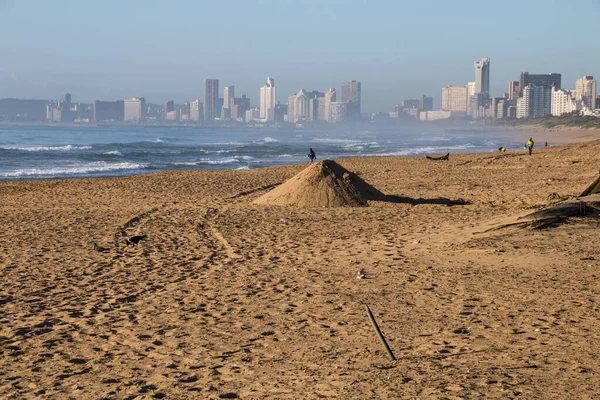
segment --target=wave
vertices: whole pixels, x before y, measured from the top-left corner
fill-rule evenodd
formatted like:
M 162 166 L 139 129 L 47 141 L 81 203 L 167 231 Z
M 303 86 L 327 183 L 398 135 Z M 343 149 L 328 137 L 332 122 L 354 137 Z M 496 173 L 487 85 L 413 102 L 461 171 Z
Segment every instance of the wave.
M 251 168 L 248 166 L 241 166 L 237 168 L 234 169 L 237 170 L 248 170 Z
M 92 149 L 92 146 L 83 146 L 65 145 L 60 146 L 1 146 L 0 148 L 7 150 L 14 150 L 35 152 L 48 151 L 62 151 L 81 150 L 85 150 Z
M 443 153 L 453 151 L 459 152 L 467 150 L 478 147 L 474 145 L 469 143 L 464 145 L 444 146 L 433 146 L 419 147 L 402 150 L 395 151 L 383 153 L 371 154 L 374 156 L 404 156 L 419 155 L 428 154 Z
M 123 154 L 119 151 L 115 150 L 113 151 L 109 151 L 102 154 L 109 155 L 113 155 L 121 157 L 123 157 Z
M 48 176 L 75 175 L 94 173 L 99 173 L 123 170 L 142 169 L 147 167 L 147 164 L 123 163 L 107 163 L 103 161 L 100 161 L 82 165 L 66 167 L 56 167 L 45 169 L 21 169 L 10 172 L 0 173 L 0 177 L 18 178 L 19 177 Z
M 264 139 L 254 141 L 253 143 L 261 144 L 266 143 L 274 143 L 281 142 L 275 138 L 269 137 L 262 138 Z
M 158 138 L 154 140 L 147 140 L 144 142 L 157 143 L 162 143 L 165 141 L 160 138 Z
M 202 158 L 204 159 L 200 159 L 195 163 L 198 164 L 207 164 L 216 165 L 225 164 L 236 163 L 240 163 L 240 160 L 236 158 L 228 158 L 215 160 L 213 159 L 208 159 Z

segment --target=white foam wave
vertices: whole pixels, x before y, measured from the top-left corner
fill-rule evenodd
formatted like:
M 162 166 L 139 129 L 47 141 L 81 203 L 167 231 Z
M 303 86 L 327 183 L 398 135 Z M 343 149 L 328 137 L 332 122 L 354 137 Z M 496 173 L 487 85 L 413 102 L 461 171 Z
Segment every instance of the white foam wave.
M 158 143 L 162 143 L 165 141 L 160 138 L 158 138 L 154 140 L 148 140 L 145 142 Z
M 248 170 L 251 168 L 248 166 L 241 166 L 237 168 L 234 169 L 237 170 Z
M 110 151 L 103 153 L 106 155 L 113 155 L 123 157 L 123 155 L 120 151 L 114 150 L 115 151 Z
M 276 139 L 271 137 L 266 137 L 260 140 L 255 141 L 254 143 L 275 143 L 280 141 Z
M 122 170 L 133 169 L 140 169 L 148 167 L 144 164 L 126 163 L 107 163 L 102 161 L 75 166 L 63 167 L 56 167 L 45 169 L 21 169 L 10 172 L 0 173 L 0 177 L 7 177 L 11 178 L 39 176 L 51 176 L 74 175 Z
M 35 152 L 46 151 L 60 151 L 83 150 L 93 149 L 91 146 L 82 146 L 66 145 L 61 146 L 4 146 L 0 147 L 0 148 L 8 150 L 14 150 Z
M 222 164 L 239 163 L 240 161 L 239 159 L 233 158 L 217 159 L 219 160 L 208 159 L 202 158 L 197 161 L 197 164 L 205 164 L 218 165 Z
M 375 156 L 406 156 L 427 154 L 444 153 L 444 152 L 457 151 L 455 152 L 465 151 L 471 148 L 475 148 L 477 146 L 470 144 L 463 144 L 465 145 L 443 146 L 427 146 L 395 151 L 383 153 L 375 154 Z

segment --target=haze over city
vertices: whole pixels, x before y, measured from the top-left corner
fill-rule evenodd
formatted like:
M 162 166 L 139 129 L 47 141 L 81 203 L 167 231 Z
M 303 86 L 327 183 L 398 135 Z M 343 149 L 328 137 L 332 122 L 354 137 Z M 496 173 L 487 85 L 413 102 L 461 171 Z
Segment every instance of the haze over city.
M 486 57 L 491 58 L 490 94 L 499 95 L 507 91 L 507 82 L 517 80 L 521 71 L 536 73 L 560 72 L 566 87 L 585 75 L 597 75 L 600 56 L 590 44 L 596 30 L 594 23 L 578 23 L 584 16 L 594 20 L 600 8 L 600 3 L 593 0 L 582 0 L 574 3 L 541 1 L 509 1 L 488 3 L 484 9 L 478 1 L 462 1 L 458 4 L 439 1 L 286 1 L 178 1 L 171 4 L 155 1 L 113 1 L 93 2 L 62 1 L 59 6 L 49 2 L 0 0 L 0 26 L 2 61 L 0 65 L 0 98 L 14 97 L 48 99 L 69 92 L 80 101 L 110 100 L 144 96 L 151 102 L 160 103 L 171 99 L 178 103 L 203 97 L 205 78 L 218 78 L 222 86 L 235 85 L 237 93 L 245 93 L 255 101 L 267 75 L 277 78 L 277 100 L 284 104 L 287 97 L 300 89 L 325 90 L 351 80 L 362 81 L 362 109 L 367 112 L 387 111 L 404 99 L 417 98 L 423 94 L 433 97 L 436 109 L 440 107 L 442 86 L 461 85 L 473 80 L 473 61 Z

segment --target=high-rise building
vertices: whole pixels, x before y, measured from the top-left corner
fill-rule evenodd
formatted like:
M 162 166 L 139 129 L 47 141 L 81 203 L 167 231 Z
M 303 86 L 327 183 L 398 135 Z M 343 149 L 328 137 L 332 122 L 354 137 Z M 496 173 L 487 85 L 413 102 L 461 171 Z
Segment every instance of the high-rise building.
M 530 85 L 534 86 L 551 88 L 554 87 L 560 90 L 561 86 L 561 74 L 557 73 L 541 74 L 530 74 L 527 72 L 521 72 L 518 87 L 521 94 L 526 86 Z
M 462 113 L 466 114 L 468 110 L 468 86 L 449 86 L 442 89 L 442 110 L 449 111 L 457 113 Z M 430 111 L 429 109 L 424 111 Z
M 223 90 L 223 108 L 230 108 L 233 100 L 235 97 L 235 90 L 234 86 L 225 86 Z
M 302 121 L 309 121 L 309 98 L 307 93 L 305 89 L 301 89 L 295 96 L 294 107 L 294 114 L 295 122 Z
M 219 99 L 219 79 L 205 79 L 204 102 L 204 122 L 210 123 L 214 121 L 214 119 L 220 116 Z
M 308 115 L 308 121 L 315 121 L 321 119 L 324 115 L 324 93 L 316 91 L 307 92 L 308 102 L 308 110 L 309 108 Z
M 558 89 L 554 88 L 552 92 L 551 109 L 551 114 L 554 116 L 560 116 L 564 114 L 568 114 L 581 109 L 580 104 L 582 103 L 576 99 L 573 94 L 570 90 Z
M 268 77 L 265 85 L 260 88 L 260 118 L 265 121 L 274 121 L 274 110 L 276 102 L 276 90 L 275 85 L 274 78 Z
M 520 93 L 519 86 L 519 81 L 511 81 L 509 82 L 508 91 L 508 99 L 511 100 L 516 100 L 519 96 L 519 91 Z
M 116 101 L 100 101 L 96 100 L 93 104 L 93 120 L 97 122 L 102 121 L 124 121 L 124 100 Z
M 190 102 L 190 120 L 199 122 L 203 121 L 204 116 L 203 109 L 203 104 L 198 98 L 197 100 Z
M 288 110 L 288 106 L 283 104 L 276 104 L 275 107 L 274 117 L 274 121 L 279 122 L 284 122 L 285 120 L 285 115 L 287 114 Z
M 330 110 L 329 111 L 330 120 L 328 121 L 331 123 L 340 123 L 346 121 L 349 117 L 349 107 L 351 103 L 345 102 L 331 102 L 329 106 Z
M 167 118 L 170 112 L 172 112 L 175 110 L 174 105 L 174 101 L 172 100 L 166 102 L 163 107 L 163 119 L 166 120 L 170 118 Z
M 330 88 L 329 90 L 325 92 L 324 103 L 324 117 L 325 121 L 330 122 L 330 107 L 329 107 L 331 103 L 336 101 L 336 92 L 334 88 Z
M 407 100 L 404 100 L 402 103 L 402 107 L 405 109 L 416 108 L 417 110 L 420 106 L 420 100 L 418 99 L 411 99 Z
M 356 81 L 349 81 L 342 84 L 342 102 L 348 102 L 348 117 L 352 119 L 359 119 L 361 114 L 361 83 Z
M 232 120 L 238 120 L 245 121 L 246 111 L 250 109 L 250 98 L 247 98 L 245 94 L 240 98 L 235 98 L 232 100 L 230 110 L 231 108 L 230 116 Z
M 596 98 L 595 107 L 596 109 L 600 109 L 600 96 L 599 94 Z
M 419 109 L 423 111 L 429 111 L 433 110 L 433 97 L 427 97 L 426 95 L 422 95 L 419 99 Z
M 61 108 L 65 110 L 70 110 L 72 103 L 72 97 L 70 93 L 65 93 L 61 98 L 59 106 L 59 108 Z
M 287 122 L 291 123 L 295 123 L 296 122 L 295 113 L 295 100 L 296 96 L 295 94 L 288 96 L 287 105 Z
M 583 78 L 576 80 L 575 99 L 584 103 L 587 107 L 592 109 L 595 108 L 596 90 L 597 85 L 597 81 L 591 76 L 584 76 Z
M 146 106 L 145 97 L 135 97 L 131 99 L 124 100 L 124 120 L 131 122 L 137 122 L 142 121 L 145 116 Z
M 551 107 L 552 95 L 552 88 L 544 86 L 536 86 L 530 85 L 524 88 L 523 87 L 522 96 L 517 101 L 517 118 L 538 118 L 546 115 L 550 115 L 552 111 Z
M 476 82 L 468 82 L 467 87 L 467 114 L 472 117 L 477 119 L 477 113 L 479 101 L 478 96 L 476 93 Z
M 489 98 L 489 88 L 490 90 L 489 82 L 489 78 L 490 58 L 482 58 L 482 59 L 474 63 L 475 71 L 475 94 L 480 94 L 481 99 L 485 99 Z

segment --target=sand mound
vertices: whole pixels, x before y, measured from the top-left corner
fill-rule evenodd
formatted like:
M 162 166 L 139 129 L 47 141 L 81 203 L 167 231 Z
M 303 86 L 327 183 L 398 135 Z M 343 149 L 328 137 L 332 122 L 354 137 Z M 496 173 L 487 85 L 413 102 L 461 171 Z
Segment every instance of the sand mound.
M 347 170 L 332 160 L 324 160 L 313 164 L 275 189 L 255 200 L 255 204 L 286 206 L 290 205 L 307 208 L 353 206 L 367 206 L 367 200 L 386 200 L 386 196 L 353 173 Z

